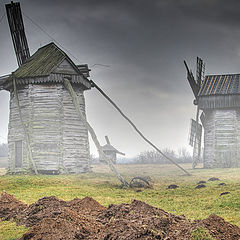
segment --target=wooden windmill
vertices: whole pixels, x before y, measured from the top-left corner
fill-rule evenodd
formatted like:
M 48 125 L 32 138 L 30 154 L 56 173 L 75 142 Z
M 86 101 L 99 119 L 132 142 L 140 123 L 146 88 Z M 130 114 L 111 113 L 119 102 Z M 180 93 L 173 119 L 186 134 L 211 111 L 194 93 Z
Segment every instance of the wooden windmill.
M 35 173 L 48 173 L 52 174 L 63 173 L 75 173 L 88 172 L 90 168 L 89 163 L 89 150 L 88 133 L 85 125 L 79 119 L 69 88 L 73 89 L 76 97 L 75 101 L 85 117 L 85 108 L 84 91 L 90 89 L 91 85 L 87 77 L 89 72 L 87 65 L 76 66 L 65 52 L 59 48 L 56 44 L 51 43 L 39 49 L 30 57 L 30 55 L 21 12 L 20 3 L 12 3 L 6 5 L 7 15 L 11 34 L 19 68 L 11 74 L 0 78 L 0 90 L 6 90 L 10 92 L 10 109 L 8 141 L 9 155 L 9 172 L 11 173 L 35 171 Z
M 119 151 L 114 147 L 112 146 L 108 137 L 109 136 L 105 136 L 106 142 L 107 143 L 103 146 L 102 147 L 103 151 L 107 157 L 108 157 L 113 161 L 111 162 L 116 163 L 117 158 L 117 154 L 119 154 L 125 156 L 125 154 Z
M 203 111 L 200 117 L 204 130 L 204 141 L 203 164 L 204 168 L 227 167 L 240 167 L 240 88 L 240 74 L 232 74 L 210 75 L 205 76 L 204 79 L 195 81 L 185 62 L 188 75 L 188 80 L 196 98 L 194 102 L 197 106 L 197 117 L 196 122 L 198 122 L 199 110 Z M 194 164 L 196 164 L 196 159 Z

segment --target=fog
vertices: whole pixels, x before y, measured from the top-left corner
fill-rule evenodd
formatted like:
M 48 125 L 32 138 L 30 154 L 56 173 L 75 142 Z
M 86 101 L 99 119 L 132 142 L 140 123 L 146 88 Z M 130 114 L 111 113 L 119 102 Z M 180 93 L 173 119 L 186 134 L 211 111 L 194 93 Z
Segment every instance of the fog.
M 83 63 L 88 63 L 91 69 L 91 77 L 118 105 L 143 133 L 161 149 L 168 148 L 176 150 L 184 146 L 191 150 L 188 146 L 188 135 L 190 119 L 195 117 L 194 97 L 186 79 L 186 73 L 183 63 L 184 58 L 195 72 L 196 57 L 200 56 L 206 63 L 206 73 L 239 73 L 240 35 L 239 23 L 240 19 L 238 11 L 240 2 L 236 0 L 225 1 L 221 0 L 203 1 L 191 0 L 124 0 L 120 1 L 72 0 L 39 1 L 21 0 L 21 4 L 28 43 L 32 54 L 40 47 L 52 41 L 65 51 L 76 64 Z M 137 134 L 132 128 L 104 98 L 94 89 L 85 92 L 87 117 L 89 122 L 95 130 L 101 144 L 105 144 L 104 136 L 108 135 L 113 146 L 125 153 L 127 157 L 132 157 L 143 151 L 151 149 Z M 0 75 L 9 74 L 17 68 L 16 58 L 13 49 L 6 17 L 0 23 Z M 0 91 L 0 142 L 7 142 L 8 106 L 9 96 L 7 92 Z M 0 17 L 5 14 L 4 4 L 9 2 L 3 0 L 0 4 Z M 91 152 L 96 155 L 96 151 L 91 141 Z

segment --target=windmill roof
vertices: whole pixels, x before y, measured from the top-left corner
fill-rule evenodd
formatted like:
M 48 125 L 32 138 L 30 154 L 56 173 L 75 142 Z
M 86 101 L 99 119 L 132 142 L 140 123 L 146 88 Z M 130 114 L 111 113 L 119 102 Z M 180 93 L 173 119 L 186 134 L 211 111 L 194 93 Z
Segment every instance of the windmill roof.
M 236 94 L 240 94 L 240 83 L 239 85 L 240 78 L 240 74 L 226 74 L 224 75 L 208 75 L 206 76 L 199 92 L 199 96 L 219 95 L 225 95 Z
M 80 84 L 86 89 L 91 89 L 91 82 L 87 79 L 87 75 L 83 73 L 87 69 L 88 73 L 90 71 L 86 65 L 84 65 L 84 69 L 83 71 L 77 67 L 64 51 L 63 51 L 54 43 L 52 42 L 40 48 L 23 64 L 13 73 L 17 79 L 17 84 L 41 83 L 52 82 L 62 82 L 64 76 L 70 74 L 72 83 Z M 8 75 L 10 76 L 0 78 L 0 90 L 6 89 L 7 90 L 11 89 L 12 85 L 12 75 Z M 72 68 L 72 73 L 66 72 L 55 72 L 59 65 L 66 60 Z
M 80 73 L 77 67 L 67 55 L 64 51 L 61 50 L 57 45 L 52 42 L 40 48 L 22 65 L 17 69 L 14 73 L 17 78 L 25 78 L 29 77 L 46 76 L 50 75 L 53 70 L 66 58 L 68 60 L 78 73 Z
M 119 151 L 111 145 L 109 144 L 105 144 L 107 145 L 102 146 L 103 151 L 110 151 L 115 152 L 119 154 L 122 154 L 123 156 L 123 153 Z

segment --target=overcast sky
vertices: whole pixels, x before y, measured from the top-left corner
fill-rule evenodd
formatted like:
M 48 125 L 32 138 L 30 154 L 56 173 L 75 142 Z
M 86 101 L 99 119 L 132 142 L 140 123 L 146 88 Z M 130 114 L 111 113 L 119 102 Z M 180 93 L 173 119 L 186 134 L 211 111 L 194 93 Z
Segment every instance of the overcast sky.
M 186 60 L 195 73 L 195 64 L 197 55 L 206 62 L 206 74 L 235 73 L 240 73 L 240 1 L 236 0 L 136 0 L 38 0 L 20 0 L 28 43 L 32 54 L 39 48 L 55 39 L 60 48 L 71 53 L 70 57 L 76 64 L 83 63 L 88 63 L 92 70 L 91 77 L 120 107 L 128 115 L 144 134 L 160 148 L 170 148 L 176 150 L 181 147 L 188 147 L 188 137 L 190 118 L 195 117 L 196 107 L 192 104 L 194 97 L 186 79 L 186 72 L 182 60 Z M 119 150 L 126 153 L 128 157 L 136 155 L 140 152 L 151 148 L 138 136 L 128 124 L 96 90 L 85 91 L 87 116 L 102 144 L 106 144 L 103 136 L 108 135 L 112 144 Z M 13 49 L 6 17 L 0 24 L 0 75 L 9 74 L 17 68 L 16 58 Z M 0 94 L 0 142 L 7 141 L 8 105 L 8 93 L 3 91 Z M 0 0 L 0 18 L 5 12 L 4 4 L 11 1 Z M 48 36 L 29 20 L 29 18 L 43 28 L 53 39 Z M 110 67 L 99 66 L 94 64 L 104 64 Z M 92 153 L 97 152 L 92 147 Z

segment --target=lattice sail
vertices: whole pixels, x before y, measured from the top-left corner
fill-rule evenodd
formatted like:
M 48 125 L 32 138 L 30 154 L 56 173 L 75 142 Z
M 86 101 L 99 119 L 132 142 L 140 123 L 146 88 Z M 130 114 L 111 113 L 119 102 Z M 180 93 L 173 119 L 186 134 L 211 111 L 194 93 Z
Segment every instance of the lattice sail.
M 11 4 L 6 4 L 6 8 L 7 16 L 11 34 L 14 47 L 17 59 L 18 64 L 19 66 L 26 62 L 26 61 L 30 56 L 27 40 L 25 33 L 22 15 L 21 11 L 20 4 L 19 2 L 14 3 L 14 2 L 9 3 Z

